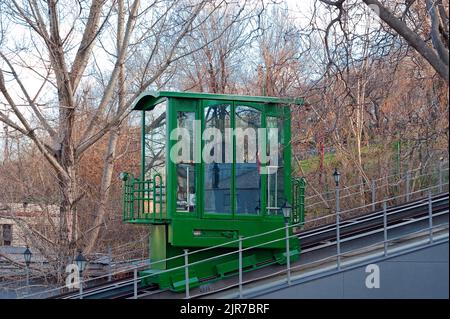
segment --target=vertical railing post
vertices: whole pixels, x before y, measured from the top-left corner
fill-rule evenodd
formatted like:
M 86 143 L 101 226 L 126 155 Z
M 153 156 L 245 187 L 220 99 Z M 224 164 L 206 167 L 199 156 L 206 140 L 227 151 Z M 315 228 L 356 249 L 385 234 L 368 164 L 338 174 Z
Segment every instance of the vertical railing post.
M 134 290 L 134 299 L 137 299 L 137 282 L 138 278 L 137 273 L 137 265 L 134 269 L 133 273 L 134 273 L 133 279 L 134 278 L 133 282 Z
M 111 246 L 108 246 L 108 262 L 109 260 L 108 265 L 108 281 L 111 281 L 112 279 L 112 264 L 111 266 L 112 262 L 112 253 Z
M 433 228 L 432 211 L 432 196 L 431 189 L 428 193 L 428 206 L 429 224 L 429 239 L 430 243 L 433 243 Z
M 27 263 L 26 268 L 26 288 L 27 286 L 26 292 L 28 296 L 29 293 L 29 283 L 30 285 L 29 278 L 29 267 Z
M 162 177 L 160 177 L 159 192 L 159 202 L 160 220 L 164 219 L 163 218 L 163 182 Z
M 387 205 L 385 199 L 383 202 L 383 223 L 384 241 L 384 256 L 387 256 L 387 243 L 388 245 L 387 239 L 388 241 L 387 234 Z
M 242 236 L 239 236 L 239 258 L 238 256 L 239 262 L 239 298 L 243 299 L 243 289 L 242 285 L 243 279 L 243 267 L 242 248 Z
M 375 180 L 372 180 L 371 190 L 372 192 L 372 211 L 375 211 L 376 195 L 376 189 Z
M 126 212 L 128 208 L 127 201 L 127 185 L 126 181 L 123 181 L 122 183 L 123 187 L 122 206 L 122 221 L 125 221 L 126 219 Z
M 186 295 L 186 299 L 188 299 L 190 298 L 189 285 L 189 272 L 188 265 L 189 263 L 188 258 L 188 254 L 189 250 L 188 249 L 184 249 L 185 270 L 185 285 Z
M 443 161 L 442 158 L 439 162 L 439 186 L 438 190 L 439 188 L 439 193 L 442 193 L 443 191 Z
M 139 210 L 137 214 L 137 218 L 139 218 L 139 219 L 145 216 L 144 211 L 145 207 L 144 206 L 144 202 L 143 198 L 145 197 L 145 192 L 144 190 L 145 186 L 145 182 L 142 178 L 142 180 L 139 180 L 138 187 L 139 191 L 138 194 Z
M 132 176 L 130 180 L 130 191 L 131 195 L 130 202 L 130 206 L 131 210 L 129 216 L 131 220 L 134 219 L 135 201 L 135 178 Z
M 153 208 L 151 214 L 149 214 L 150 218 L 155 219 L 156 219 L 156 181 L 157 175 L 155 175 L 153 176 L 152 193 L 152 199 L 153 197 L 152 204 Z
M 288 285 L 291 285 L 291 281 L 290 262 L 290 255 L 289 236 L 289 223 L 290 222 L 286 221 L 285 226 L 286 244 L 286 252 L 287 270 L 287 279 Z
M 406 201 L 409 202 L 410 198 L 410 174 L 409 170 L 406 174 Z
M 190 188 L 189 190 L 190 184 L 190 180 L 189 178 L 190 174 L 190 170 L 189 172 L 190 167 L 188 164 L 186 167 L 186 193 L 187 207 L 186 207 L 189 212 L 190 198 Z
M 81 276 L 81 272 L 79 272 L 79 299 L 83 299 L 83 281 Z
M 337 185 L 336 190 L 336 233 L 337 237 L 336 241 L 337 251 L 337 268 L 339 271 L 341 267 L 340 262 L 340 254 L 341 250 L 340 243 L 340 212 L 339 193 L 339 188 Z

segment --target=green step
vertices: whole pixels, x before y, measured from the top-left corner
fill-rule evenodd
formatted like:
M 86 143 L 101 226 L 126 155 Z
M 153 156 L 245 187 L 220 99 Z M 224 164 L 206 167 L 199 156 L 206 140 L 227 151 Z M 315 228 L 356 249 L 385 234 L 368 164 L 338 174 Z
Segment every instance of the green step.
M 223 263 L 216 265 L 216 269 L 218 274 L 222 277 L 235 274 L 239 269 L 239 261 L 240 260 L 236 259 L 231 261 Z M 244 257 L 243 256 L 242 261 L 243 269 L 254 268 L 256 267 L 257 259 L 255 255 L 252 255 Z

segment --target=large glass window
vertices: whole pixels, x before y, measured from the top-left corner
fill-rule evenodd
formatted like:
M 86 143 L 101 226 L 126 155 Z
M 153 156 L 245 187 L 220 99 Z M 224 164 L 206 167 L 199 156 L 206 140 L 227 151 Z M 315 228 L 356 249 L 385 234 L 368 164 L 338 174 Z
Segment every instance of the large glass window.
M 283 118 L 271 117 L 267 116 L 268 137 L 267 146 L 267 152 L 269 159 L 267 166 L 267 213 L 272 215 L 277 214 L 282 214 L 281 207 L 286 200 L 284 193 L 284 169 L 283 142 L 284 138 L 283 127 Z M 272 130 L 269 128 L 275 128 L 278 130 Z
M 195 165 L 193 161 L 193 155 L 195 142 L 194 137 L 194 130 L 195 112 L 177 112 L 177 128 L 181 129 L 177 138 L 177 139 L 181 146 L 179 149 L 180 154 L 176 154 L 177 196 L 177 211 L 185 211 L 192 212 L 195 210 L 196 202 L 195 175 Z
M 163 102 L 156 105 L 152 111 L 146 111 L 145 114 L 144 150 L 145 156 L 143 166 L 144 164 L 144 176 L 146 180 L 152 179 L 155 174 L 158 173 L 165 179 L 166 144 L 166 109 L 167 103 Z
M 236 147 L 236 162 L 235 166 L 236 182 L 236 214 L 258 214 L 260 210 L 261 190 L 261 180 L 259 172 L 260 164 L 257 152 L 258 148 L 258 130 L 261 126 L 261 112 L 251 107 L 243 106 L 236 106 L 235 111 L 235 125 Z
M 203 138 L 205 138 L 205 146 L 203 150 L 204 170 L 204 213 L 222 213 L 231 214 L 231 200 L 232 170 L 232 143 L 225 143 L 230 140 L 226 138 L 226 134 L 229 134 L 229 128 L 231 128 L 231 107 L 228 103 L 227 104 L 213 105 L 209 106 L 204 109 L 205 123 L 205 129 Z

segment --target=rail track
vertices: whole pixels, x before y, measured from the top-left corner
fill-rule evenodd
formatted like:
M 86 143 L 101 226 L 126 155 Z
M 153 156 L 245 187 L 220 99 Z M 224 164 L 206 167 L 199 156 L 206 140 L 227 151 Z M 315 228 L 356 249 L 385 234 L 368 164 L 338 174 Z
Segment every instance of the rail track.
M 349 219 L 345 219 L 340 222 L 340 234 L 341 238 L 345 238 L 379 228 L 383 226 L 383 210 L 379 210 L 371 213 Z M 423 217 L 428 214 L 429 198 L 422 198 L 408 203 L 392 206 L 386 209 L 387 225 L 389 226 L 397 224 L 407 219 Z M 309 248 L 334 239 L 336 238 L 336 223 L 325 225 L 298 232 L 298 237 L 302 237 L 301 242 L 302 249 Z M 432 201 L 432 214 L 437 213 L 449 207 L 449 192 L 434 195 L 431 199 Z
M 134 297 L 134 292 L 133 271 L 123 278 L 110 281 L 97 285 L 83 289 L 82 298 L 85 299 L 125 299 Z M 156 285 L 151 285 L 143 287 L 138 285 L 136 290 L 139 297 L 155 294 L 163 291 Z M 81 298 L 79 290 L 75 292 L 69 292 L 48 298 L 50 299 L 77 299 Z
M 84 288 L 82 298 L 87 299 L 123 299 L 135 297 L 135 289 L 137 298 L 150 298 L 163 292 L 170 293 L 168 290 L 160 290 L 157 285 L 153 285 L 142 287 L 138 285 L 136 288 L 133 279 L 133 270 L 124 274 L 123 278 L 110 281 L 91 287 Z M 346 238 L 384 227 L 384 213 L 382 209 L 368 214 L 352 218 L 342 220 L 340 223 L 340 234 L 341 238 Z M 390 207 L 386 209 L 386 222 L 388 226 L 394 225 L 402 222 L 408 219 L 419 218 L 429 214 L 429 198 L 422 198 L 407 203 Z M 302 249 L 310 249 L 321 245 L 325 242 L 333 241 L 336 237 L 336 224 L 335 223 L 300 231 L 296 235 L 301 238 L 301 245 Z M 431 199 L 433 214 L 448 210 L 449 204 L 449 192 L 434 195 Z M 52 297 L 50 299 L 75 299 L 80 298 L 80 291 L 75 292 L 71 292 Z

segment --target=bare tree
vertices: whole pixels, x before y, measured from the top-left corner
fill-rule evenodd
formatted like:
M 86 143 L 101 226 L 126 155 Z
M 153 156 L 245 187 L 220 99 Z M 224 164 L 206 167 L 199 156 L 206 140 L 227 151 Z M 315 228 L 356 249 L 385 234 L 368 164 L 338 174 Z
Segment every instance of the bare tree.
M 249 1 L 242 1 L 239 6 L 231 6 L 225 7 L 220 10 L 210 10 L 214 8 L 206 9 L 199 18 L 207 18 L 206 22 L 183 40 L 184 45 L 192 51 L 199 47 L 203 48 L 195 52 L 177 65 L 176 85 L 184 90 L 215 93 L 237 93 L 239 84 L 238 75 L 241 70 L 247 68 L 243 62 L 250 50 L 249 46 L 258 27 L 255 22 L 256 18 L 265 9 L 257 4 L 255 5 Z M 221 41 L 212 41 L 218 37 Z
M 60 192 L 59 238 L 57 248 L 60 274 L 67 260 L 82 239 L 89 253 L 93 250 L 107 211 L 106 206 L 112 178 L 117 140 L 121 124 L 128 114 L 133 101 L 141 91 L 154 84 L 174 62 L 187 56 L 202 47 L 187 50 L 181 46 L 182 39 L 202 25 L 208 17 L 196 19 L 207 4 L 213 13 L 217 8 L 230 5 L 223 1 L 149 1 L 141 4 L 139 0 L 132 1 L 127 5 L 122 1 L 93 0 L 89 6 L 86 2 L 56 1 L 37 1 L 21 2 L 13 0 L 10 5 L 2 4 L 2 19 L 8 19 L 13 26 L 22 32 L 25 40 L 21 50 L 14 38 L 2 38 L 0 80 L 0 90 L 10 114 L 0 110 L 0 121 L 32 140 L 56 174 Z M 95 145 L 108 133 L 109 139 L 100 189 L 100 197 L 96 212 L 94 224 L 80 236 L 76 226 L 78 217 L 77 206 L 86 194 L 78 183 L 77 165 L 88 149 Z M 95 107 L 82 108 L 83 95 L 87 92 L 85 87 L 92 86 L 93 79 L 85 76 L 89 74 L 98 74 L 95 96 L 92 101 Z M 29 80 L 31 76 L 38 79 L 38 88 Z M 53 90 L 57 99 L 50 97 Z M 127 68 L 133 71 L 127 77 Z M 79 8 L 73 12 L 74 3 Z M 211 43 L 218 38 L 210 38 Z
M 409 26 L 404 17 L 407 16 L 412 7 L 419 6 L 418 1 L 399 1 L 391 2 L 385 1 L 385 4 L 377 0 L 363 0 L 363 2 L 378 14 L 382 21 L 394 30 L 429 63 L 448 85 L 449 78 L 449 55 L 448 50 L 449 38 L 448 25 L 449 17 L 448 13 L 449 7 L 448 1 L 444 1 L 440 0 L 436 1 L 426 0 L 426 8 L 425 12 L 426 16 L 420 14 L 418 20 L 412 21 L 413 27 Z M 328 27 L 335 23 L 340 23 L 343 16 L 347 14 L 344 7 L 348 0 L 339 0 L 335 1 L 329 0 L 319 0 L 324 4 L 338 8 L 338 16 L 333 19 Z M 414 26 L 415 25 L 423 23 L 423 18 L 429 21 L 431 27 L 429 32 L 424 39 Z M 430 37 L 432 45 L 427 44 Z M 400 16 L 396 15 L 395 11 L 399 11 Z M 389 7 L 393 7 L 393 10 Z
M 298 88 L 302 79 L 300 75 L 301 63 L 304 53 L 309 50 L 309 38 L 302 36 L 301 29 L 296 25 L 288 11 L 286 6 L 277 5 L 267 9 L 267 13 L 260 18 L 260 34 L 256 40 L 258 50 L 259 50 L 255 65 L 257 72 L 255 85 L 257 89 L 255 93 L 259 95 L 278 96 L 292 96 L 296 93 L 294 89 Z

